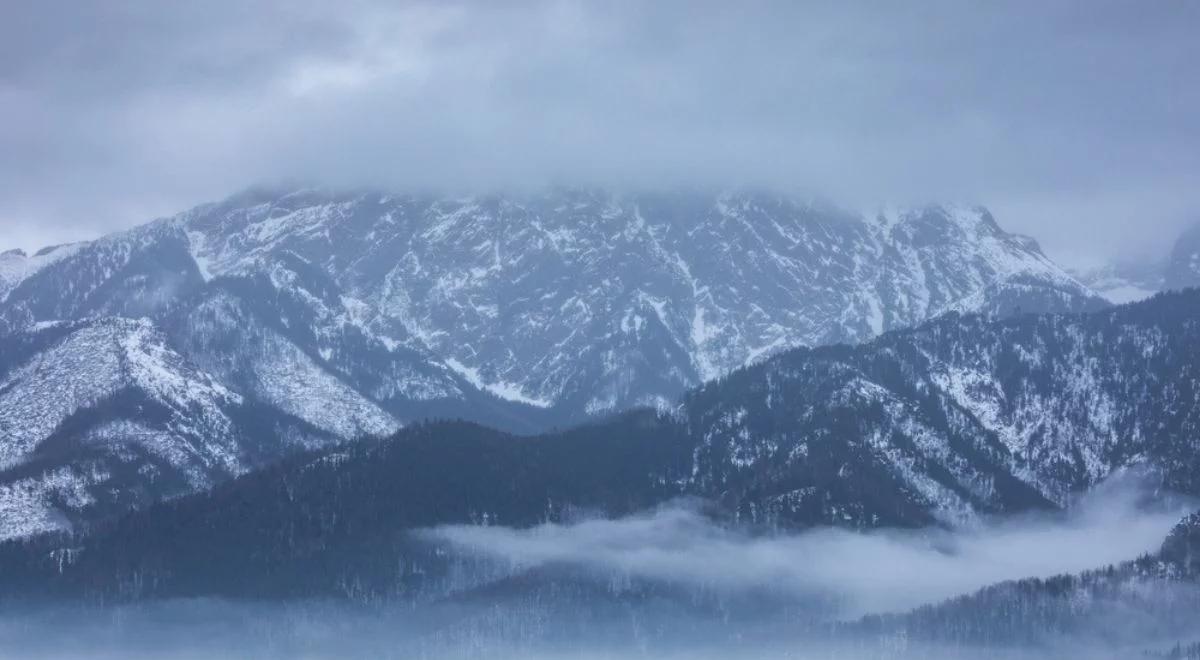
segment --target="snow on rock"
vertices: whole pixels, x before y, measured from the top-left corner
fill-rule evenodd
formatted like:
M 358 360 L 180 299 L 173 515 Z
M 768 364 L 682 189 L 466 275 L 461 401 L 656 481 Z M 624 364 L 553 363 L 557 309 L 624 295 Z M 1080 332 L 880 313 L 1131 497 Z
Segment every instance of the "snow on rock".
M 534 405 L 574 406 L 576 410 L 622 408 L 655 397 L 672 398 L 684 389 L 788 347 L 859 341 L 954 310 L 1001 311 L 1032 291 L 1069 310 L 1103 304 L 1097 297 L 1046 258 L 1033 240 L 1003 232 L 984 209 L 954 206 L 891 210 L 874 218 L 764 194 L 727 193 L 715 196 L 675 194 L 618 195 L 595 191 L 557 190 L 534 196 L 445 199 L 363 193 L 351 195 L 305 190 L 285 193 L 257 192 L 185 213 L 174 220 L 187 228 L 196 258 L 210 276 L 233 272 L 266 255 L 292 253 L 319 267 L 351 295 L 377 312 L 374 323 L 398 328 L 463 377 L 501 397 Z M 643 343 L 670 343 L 665 353 L 632 355 L 628 346 L 602 365 L 598 359 L 635 329 Z M 633 374 L 614 398 L 601 393 L 618 373 Z M 647 301 L 656 301 L 654 326 L 645 326 Z M 651 374 L 670 372 L 679 376 L 664 382 Z
M 477 370 L 464 365 L 453 358 L 448 358 L 445 363 L 457 373 L 461 374 L 472 384 L 482 390 L 487 391 L 503 399 L 543 408 L 553 405 L 551 401 L 538 399 L 525 395 L 519 386 L 511 383 L 501 382 L 488 383 L 484 381 Z
M 87 483 L 79 478 L 68 468 L 62 467 L 42 475 L 24 478 L 6 483 L 0 483 L 0 541 L 66 529 L 71 527 L 55 503 L 62 502 L 68 505 L 81 507 L 91 503 L 93 499 L 86 489 Z
M 252 363 L 257 379 L 256 393 L 265 401 L 284 411 L 343 438 L 358 438 L 366 436 L 385 436 L 399 429 L 400 423 L 375 403 L 367 399 L 320 367 L 308 356 L 293 345 L 273 333 L 262 337 Z
M 948 524 L 967 524 L 982 514 L 1032 506 L 1069 507 L 1077 495 L 1123 469 L 1150 469 L 1168 490 L 1192 495 L 1200 491 L 1197 463 L 1200 410 L 1195 395 L 1200 378 L 1195 366 L 1200 291 L 1162 295 L 1140 303 L 1079 315 L 1028 315 L 993 321 L 978 315 L 948 315 L 910 330 L 893 332 L 857 346 L 833 346 L 792 351 L 693 390 L 682 402 L 689 429 L 701 438 L 694 457 L 692 481 L 701 490 L 728 493 L 741 514 L 769 524 L 772 516 L 873 525 L 875 512 L 886 518 L 921 512 Z M 738 494 L 773 494 L 770 512 L 741 505 Z M 825 500 L 787 495 L 811 487 Z M 865 503 L 871 510 L 847 510 L 845 502 Z M 881 492 L 895 492 L 895 499 L 877 499 Z
M 50 346 L 0 377 L 0 466 L 9 467 L 22 461 L 71 416 L 101 403 L 125 389 L 135 389 L 174 412 L 170 430 L 181 436 L 205 436 L 210 439 L 204 460 L 227 470 L 237 470 L 236 448 L 226 441 L 233 429 L 222 407 L 241 403 L 240 397 L 226 389 L 209 375 L 197 371 L 164 345 L 165 338 L 146 320 L 100 319 L 77 324 L 62 338 L 50 340 Z M 52 325 L 41 333 L 56 329 Z
M 38 443 L 48 437 L 66 418 L 80 409 L 89 407 L 114 393 L 127 383 L 121 374 L 119 348 L 111 328 L 102 324 L 85 326 L 26 363 L 8 372 L 0 382 L 0 468 L 16 465 L 32 452 Z
M 185 297 L 228 280 L 266 273 L 278 294 L 310 309 L 303 318 L 281 317 L 281 323 L 307 323 L 318 344 L 302 348 L 325 363 L 339 355 L 334 343 L 348 325 L 390 350 L 402 349 L 423 365 L 407 379 L 410 401 L 462 397 L 445 374 L 515 404 L 554 408 L 573 418 L 676 396 L 689 387 L 791 347 L 857 342 L 952 311 L 1075 310 L 1104 304 L 1094 294 L 1046 258 L 1033 240 L 1004 232 L 985 209 L 957 205 L 885 210 L 872 216 L 762 193 L 612 193 L 561 188 L 525 196 L 484 196 L 455 199 L 302 189 L 289 191 L 254 190 L 85 245 L 70 259 L 59 259 L 64 275 L 0 312 L 0 329 L 103 312 L 159 318 Z M 65 287 L 71 294 L 51 305 L 46 298 Z M 190 275 L 166 264 L 191 260 Z
M 7 341 L 29 355 L 0 371 L 0 468 L 25 467 L 8 475 L 24 475 L 14 479 L 0 478 L 0 537 L 69 527 L 67 511 L 89 505 L 100 492 L 119 497 L 124 485 L 104 486 L 110 476 L 103 460 L 157 470 L 147 456 L 178 472 L 182 487 L 197 489 L 211 486 L 215 476 L 238 474 L 247 468 L 240 432 L 229 413 L 243 403 L 243 398 L 195 367 L 166 345 L 166 337 L 146 319 L 103 318 L 72 322 L 46 323 Z M 61 450 L 77 442 L 82 462 Z

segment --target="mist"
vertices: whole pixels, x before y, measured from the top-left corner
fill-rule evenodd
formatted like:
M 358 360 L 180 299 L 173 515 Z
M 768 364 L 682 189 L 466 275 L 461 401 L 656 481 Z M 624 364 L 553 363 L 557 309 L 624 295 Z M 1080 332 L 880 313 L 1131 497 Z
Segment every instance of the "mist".
M 596 660 L 618 658 L 653 658 L 687 660 L 834 660 L 928 659 L 933 660 L 1012 660 L 1128 658 L 1145 650 L 1167 650 L 1174 642 L 1151 640 L 1152 647 L 1100 648 L 1086 645 L 1045 650 L 965 648 L 914 643 L 903 648 L 873 642 L 810 640 L 778 629 L 772 636 L 758 636 L 751 647 L 744 639 L 702 644 L 683 637 L 617 643 L 598 637 L 579 636 L 570 644 L 551 644 L 485 635 L 463 637 L 405 625 L 402 611 L 367 617 L 349 609 L 310 604 L 301 608 L 214 601 L 176 601 L 149 608 L 124 608 L 118 611 L 85 614 L 72 610 L 12 617 L 0 623 L 0 635 L 4 656 L 43 660 L 79 660 L 84 658 L 106 660 L 213 660 L 227 658 L 310 658 L 316 660 L 365 656 L 382 660 L 451 660 L 472 658 L 502 660 Z M 68 613 L 75 620 L 63 622 Z
M 858 532 L 828 527 L 794 534 L 755 535 L 711 521 L 695 503 L 682 502 L 641 515 L 615 520 L 590 520 L 567 525 L 547 524 L 526 530 L 479 526 L 448 526 L 426 531 L 426 535 L 466 552 L 496 559 L 519 571 L 552 564 L 580 565 L 618 574 L 720 590 L 781 592 L 798 597 L 825 596 L 840 604 L 836 617 L 853 618 L 870 613 L 897 612 L 936 602 L 1001 581 L 1073 573 L 1118 563 L 1157 550 L 1163 539 L 1193 503 L 1182 501 L 1148 512 L 1138 504 L 1144 492 L 1136 479 L 1118 479 L 1086 495 L 1065 515 L 1028 515 L 981 521 L 971 529 L 882 530 Z
M 592 519 L 520 529 L 491 526 L 443 526 L 416 533 L 469 575 L 433 597 L 362 603 L 335 600 L 237 601 L 199 598 L 110 605 L 45 603 L 4 608 L 0 616 L 0 655 L 63 660 L 78 658 L 548 658 L 761 658 L 766 659 L 999 658 L 1012 659 L 1161 657 L 1176 644 L 1200 640 L 1200 624 L 1192 614 L 1200 604 L 1200 590 L 1192 583 L 1147 583 L 1123 598 L 1101 603 L 1066 632 L 1047 635 L 1037 643 L 951 644 L 900 634 L 880 634 L 858 624 L 861 615 L 911 611 L 1005 580 L 1081 572 L 1156 552 L 1168 530 L 1197 503 L 1148 491 L 1140 479 L 1126 476 L 1103 484 L 1062 514 L 1019 515 L 980 521 L 968 528 L 864 531 L 824 528 L 793 533 L 756 530 L 710 518 L 702 502 L 683 501 L 620 519 Z

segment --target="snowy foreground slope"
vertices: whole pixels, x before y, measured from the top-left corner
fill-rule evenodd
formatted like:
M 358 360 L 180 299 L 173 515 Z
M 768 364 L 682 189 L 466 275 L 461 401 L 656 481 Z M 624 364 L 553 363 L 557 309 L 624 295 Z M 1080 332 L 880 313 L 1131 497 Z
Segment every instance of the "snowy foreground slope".
M 63 527 L 102 490 L 125 506 L 161 496 L 140 482 L 152 469 L 132 466 L 116 488 L 109 462 L 141 451 L 180 479 L 164 493 L 184 492 L 305 446 L 389 433 L 418 418 L 461 417 L 523 433 L 640 405 L 668 408 L 684 390 L 790 347 L 862 340 L 951 311 L 1078 311 L 1103 307 L 1104 302 L 1048 260 L 1031 239 L 1005 233 L 983 209 L 932 207 L 861 216 L 762 194 L 612 194 L 559 190 L 535 196 L 455 199 L 300 191 L 251 192 L 97 240 L 27 255 L 14 251 L 0 255 L 0 511 L 7 511 L 2 536 Z M 154 354 L 154 375 L 178 384 L 165 392 L 127 368 L 133 335 Z M 129 397 L 153 399 L 162 413 L 152 415 Z M 104 466 L 88 457 L 107 446 Z M 189 427 L 202 408 L 206 427 Z

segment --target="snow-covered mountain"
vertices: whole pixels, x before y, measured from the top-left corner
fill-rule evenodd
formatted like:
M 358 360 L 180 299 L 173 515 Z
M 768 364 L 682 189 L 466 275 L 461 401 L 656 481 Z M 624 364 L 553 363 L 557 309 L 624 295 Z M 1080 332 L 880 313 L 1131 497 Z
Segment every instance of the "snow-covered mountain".
M 529 199 L 477 198 L 458 200 L 306 192 L 284 194 L 248 193 L 105 239 L 31 258 L 9 254 L 1 322 L 12 331 L 34 322 L 103 314 L 162 317 L 202 289 L 210 295 L 236 279 L 253 287 L 252 306 L 291 296 L 311 340 L 305 351 L 317 357 L 339 350 L 347 328 L 389 350 L 410 353 L 408 363 L 437 365 L 388 385 L 412 391 L 395 393 L 412 399 L 455 398 L 463 380 L 506 400 L 565 410 L 574 415 L 666 402 L 686 388 L 786 347 L 858 341 L 950 311 L 1073 310 L 1100 306 L 1099 299 L 1048 260 L 1032 240 L 1003 232 L 983 209 L 928 208 L 861 217 L 765 195 L 614 195 L 566 190 Z
M 222 406 L 249 406 L 303 427 L 314 442 L 386 434 L 415 419 L 459 416 L 510 429 L 533 430 L 639 405 L 669 407 L 684 390 L 790 347 L 866 340 L 888 330 L 912 325 L 947 312 L 1078 311 L 1103 307 L 1105 302 L 1046 258 L 1032 239 L 1004 232 L 983 208 L 933 207 L 860 215 L 765 194 L 616 194 L 560 189 L 533 196 L 452 198 L 304 191 L 252 191 L 95 241 L 45 250 L 31 257 L 17 251 L 0 254 L 0 380 L 24 384 L 32 372 L 43 373 L 39 388 L 69 387 L 67 376 L 122 362 L 102 351 L 13 350 L 13 346 L 43 346 L 29 337 L 86 322 L 106 328 L 135 327 L 160 347 L 183 391 L 223 391 Z M 0 453 L 11 466 L 0 483 L 15 484 L 12 470 L 47 444 L 46 433 L 83 437 L 65 422 L 87 412 L 118 431 L 96 408 L 109 390 L 132 387 L 114 377 L 94 379 L 107 388 L 64 400 L 59 411 L 36 419 L 36 430 L 20 429 L 26 409 L 5 402 Z M 243 420 L 185 441 L 227 443 L 225 474 L 245 465 L 250 426 L 259 457 L 279 456 L 295 445 Z M 54 367 L 63 353 L 76 355 L 78 366 Z M 159 396 L 167 408 L 193 405 Z M 143 424 L 137 413 L 120 419 Z
M 1005 234 L 982 209 L 930 208 L 864 218 L 764 195 L 668 195 L 624 196 L 569 190 L 530 199 L 492 198 L 445 200 L 367 195 L 329 197 L 313 193 L 246 197 L 192 211 L 174 220 L 187 230 L 192 252 L 209 278 L 241 270 L 262 257 L 292 252 L 329 275 L 342 293 L 365 305 L 368 328 L 394 342 L 431 353 L 473 383 L 506 399 L 589 414 L 667 401 L 683 389 L 787 347 L 863 340 L 886 330 L 911 325 L 949 310 L 1076 309 L 1097 306 L 1097 298 L 1045 258 L 1032 240 Z

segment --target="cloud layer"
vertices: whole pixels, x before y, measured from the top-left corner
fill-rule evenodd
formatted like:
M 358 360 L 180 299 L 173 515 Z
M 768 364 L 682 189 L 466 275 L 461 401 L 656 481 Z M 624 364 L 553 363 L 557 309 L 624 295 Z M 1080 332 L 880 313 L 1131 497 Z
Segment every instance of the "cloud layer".
M 1022 517 L 999 520 L 976 529 L 952 532 L 942 530 L 855 532 L 827 527 L 792 535 L 753 536 L 712 523 L 691 507 L 673 507 L 621 520 L 594 520 L 568 525 L 547 524 L 524 531 L 500 527 L 450 526 L 428 531 L 427 535 L 462 550 L 509 563 L 516 571 L 549 564 L 580 565 L 618 574 L 723 590 L 781 590 L 790 596 L 832 598 L 844 604 L 839 616 L 853 618 L 869 613 L 898 612 L 968 593 L 999 581 L 1079 572 L 1122 562 L 1156 550 L 1187 507 L 1172 507 L 1152 513 L 1137 509 L 1137 490 L 1124 483 L 1099 491 L 1080 504 L 1068 518 Z
M 263 181 L 298 179 L 336 185 L 470 189 L 573 183 L 621 186 L 760 185 L 833 198 L 849 205 L 951 199 L 989 204 L 1007 226 L 1036 235 L 1061 256 L 1106 256 L 1123 248 L 1159 250 L 1200 205 L 1200 87 L 1193 76 L 1200 49 L 1192 35 L 1200 10 L 1194 3 L 914 3 L 847 6 L 830 2 L 590 2 L 559 0 L 516 2 L 215 2 L 199 4 L 49 0 L 12 9 L 0 29 L 0 152 L 0 221 L 6 228 L 4 244 L 26 244 L 94 235 Z

